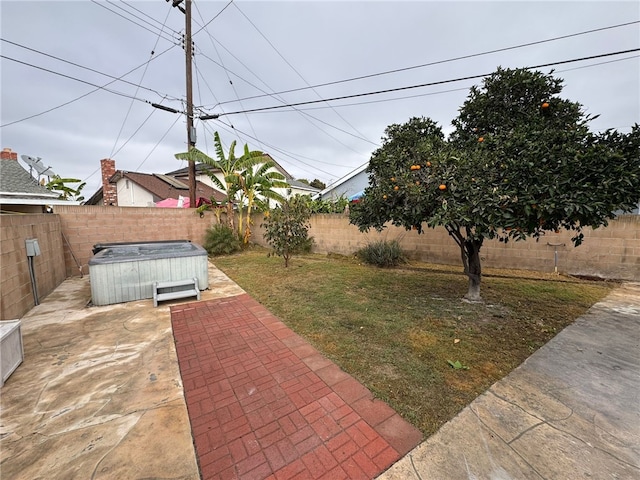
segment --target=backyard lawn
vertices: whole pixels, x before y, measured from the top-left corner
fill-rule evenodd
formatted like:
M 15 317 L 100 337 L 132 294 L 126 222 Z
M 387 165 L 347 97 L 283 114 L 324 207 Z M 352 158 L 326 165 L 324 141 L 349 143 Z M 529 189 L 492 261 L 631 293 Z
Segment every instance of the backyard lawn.
M 482 294 L 486 304 L 470 304 L 460 301 L 467 289 L 467 279 L 461 272 L 461 268 L 413 262 L 400 268 L 383 269 L 361 264 L 357 259 L 339 256 L 309 255 L 293 258 L 290 267 L 285 269 L 282 258 L 269 256 L 266 249 L 254 247 L 240 254 L 213 258 L 213 263 L 256 299 L 329 358 L 369 388 L 375 396 L 385 401 L 428 437 L 496 381 L 506 375 L 557 333 L 609 293 L 614 284 L 520 271 L 486 270 L 482 282 Z

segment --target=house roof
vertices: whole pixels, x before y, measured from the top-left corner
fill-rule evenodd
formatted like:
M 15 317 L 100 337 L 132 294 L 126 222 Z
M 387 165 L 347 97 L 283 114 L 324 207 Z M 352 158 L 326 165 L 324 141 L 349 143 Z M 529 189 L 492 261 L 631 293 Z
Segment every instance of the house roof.
M 0 159 L 0 203 L 11 204 L 42 205 L 67 204 L 76 204 L 79 202 L 75 202 L 59 199 L 57 194 L 40 185 L 37 180 L 28 173 L 16 159 Z
M 189 184 L 182 179 L 168 175 L 160 174 L 150 174 L 118 170 L 109 180 L 110 183 L 115 183 L 121 179 L 127 179 L 138 185 L 160 200 L 171 198 L 178 198 L 178 196 L 189 197 Z M 212 196 L 217 202 L 223 202 L 226 198 L 225 194 L 201 182 L 196 181 L 196 198 L 203 197 L 209 200 Z M 87 205 L 100 204 L 103 194 L 101 186 L 86 202 Z
M 312 193 L 316 193 L 320 192 L 320 189 L 313 187 L 308 184 L 293 179 L 289 179 L 288 182 L 290 186 L 298 189 L 310 191 L 308 192 Z
M 289 182 L 293 179 L 291 175 L 279 164 L 268 154 L 263 155 L 265 162 L 270 161 L 272 162 L 277 170 L 284 175 L 287 181 Z M 207 165 L 203 163 L 196 163 L 196 174 L 205 174 L 209 170 L 215 173 L 219 171 L 219 169 L 212 169 Z M 188 166 L 183 168 L 166 173 L 171 176 L 182 177 L 188 176 Z

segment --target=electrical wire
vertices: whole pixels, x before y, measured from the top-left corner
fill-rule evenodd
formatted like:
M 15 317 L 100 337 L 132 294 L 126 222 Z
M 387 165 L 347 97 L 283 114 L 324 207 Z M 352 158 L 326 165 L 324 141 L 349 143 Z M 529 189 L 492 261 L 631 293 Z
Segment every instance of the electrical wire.
M 160 25 L 162 29 L 166 28 L 166 18 L 164 23 L 158 20 L 124 0 L 120 0 L 120 4 L 121 3 L 145 16 Z M 179 37 L 181 33 L 177 31 L 169 28 L 167 28 L 177 36 Z M 169 11 L 171 10 L 170 8 Z
M 156 31 L 152 30 L 151 29 L 132 20 L 124 15 L 119 13 L 116 11 L 109 8 L 96 0 L 91 0 L 91 2 L 111 12 L 132 23 L 155 35 L 157 34 L 158 27 L 149 23 L 150 22 L 144 22 L 156 29 Z M 163 39 L 173 43 L 177 40 L 172 37 L 162 36 Z
M 251 99 L 262 98 L 268 96 L 303 91 L 312 88 L 317 88 L 371 78 L 401 72 L 458 61 L 512 50 L 551 42 L 574 37 L 627 26 L 640 23 L 640 20 L 598 28 L 560 36 L 542 40 L 515 45 L 472 54 L 465 55 L 437 61 L 370 74 L 353 77 L 314 85 L 310 87 L 303 87 L 281 91 L 273 94 L 265 93 L 259 95 L 242 98 L 243 101 Z M 233 100 L 228 100 L 217 105 L 227 104 L 236 102 Z
M 264 34 L 239 7 L 237 3 L 234 3 L 234 6 L 244 17 L 281 58 L 298 76 L 317 96 L 319 98 L 323 98 L 316 90 L 303 76 L 282 54 Z M 348 126 L 362 138 L 366 138 L 363 134 L 337 111 L 330 106 L 333 112 Z M 370 141 L 367 139 L 368 143 L 376 144 Z
M 154 93 L 163 98 L 171 98 L 176 100 L 180 100 L 176 97 L 172 97 L 167 94 L 164 94 L 154 89 L 147 87 L 122 79 L 122 77 L 117 77 L 97 70 L 56 56 L 3 38 L 0 38 L 1 41 L 26 50 L 57 60 L 88 71 L 131 85 L 148 91 Z M 145 65 L 149 65 L 147 61 Z
M 0 54 L 0 58 L 8 60 L 27 66 L 37 69 L 72 80 L 76 81 L 119 96 L 132 99 L 146 103 L 151 103 L 150 101 L 135 97 L 131 95 L 106 88 L 84 80 L 68 75 L 58 72 L 42 67 L 18 60 L 14 58 L 3 55 Z
M 119 140 L 125 125 L 130 113 L 133 106 L 133 99 L 129 105 L 128 109 L 111 151 L 109 158 L 113 158 L 126 144 L 132 137 L 120 147 L 116 153 L 114 151 Z M 150 62 L 153 57 L 156 48 L 160 39 L 160 34 L 157 35 L 154 45 L 151 51 L 149 59 L 146 64 L 141 76 L 140 80 L 137 86 L 134 95 L 137 95 L 140 85 L 144 79 Z M 171 11 L 169 8 L 162 27 L 161 32 L 164 31 L 164 27 Z M 147 120 L 151 117 L 149 116 Z
M 196 32 L 192 34 L 192 37 L 196 35 L 201 31 L 204 29 L 217 18 L 232 4 L 234 0 L 230 0 L 222 9 L 218 14 L 216 14 L 213 18 L 203 25 L 201 26 L 196 22 L 196 24 L 201 27 Z M 191 2 L 194 3 L 196 2 Z
M 346 134 L 375 146 L 379 146 L 379 144 L 371 141 L 363 136 L 359 136 L 323 121 L 309 114 L 303 114 L 303 118 L 330 138 L 346 148 L 358 153 L 349 146 L 345 144 L 335 137 L 312 122 L 310 119 L 314 119 Z M 232 74 L 252 87 L 270 96 L 284 105 L 286 105 L 286 101 L 283 99 L 272 94 L 268 94 L 266 91 L 237 74 L 226 68 L 220 63 L 219 63 L 202 52 L 198 50 L 198 55 L 200 55 L 207 59 L 227 72 Z M 273 90 L 270 86 L 266 84 L 263 80 L 228 49 L 224 45 L 209 34 L 211 41 L 218 44 L 255 77 L 261 81 L 267 88 Z M 219 102 L 215 105 L 221 105 Z M 299 109 L 293 108 L 294 111 Z M 230 79 L 228 80 L 233 85 Z
M 144 158 L 142 162 L 136 167 L 136 171 L 140 169 L 140 168 L 148 159 L 168 134 L 178 121 L 181 117 L 176 117 L 176 118 L 171 125 L 151 150 L 148 155 Z
M 347 107 L 389 102 L 401 100 L 425 97 L 443 94 L 469 90 L 471 86 L 452 89 L 442 90 L 436 92 L 398 97 L 376 100 L 343 104 L 335 106 L 337 108 Z M 613 63 L 619 62 L 636 58 L 640 58 L 640 54 L 635 56 L 627 57 L 621 59 L 611 60 L 573 68 L 558 70 L 554 73 L 560 73 L 603 65 Z M 297 109 L 302 112 L 326 109 L 326 106 L 319 106 L 305 109 Z M 263 113 L 267 114 L 272 113 L 284 113 L 277 111 L 267 111 L 254 113 Z
M 51 112 L 75 102 L 108 86 L 123 78 L 146 65 L 150 62 L 158 58 L 176 46 L 174 44 L 150 60 L 130 70 L 116 79 L 92 90 L 82 95 L 64 103 L 35 114 L 1 125 L 0 128 L 19 123 Z
M 228 81 L 233 91 L 237 98 L 240 98 L 226 68 L 224 66 L 223 60 L 219 53 L 212 36 L 204 26 L 206 32 L 217 55 L 223 67 L 223 71 L 225 72 Z M 256 132 L 248 115 L 245 115 L 248 124 L 255 137 L 257 136 Z M 204 22 L 204 19 L 199 9 L 197 3 L 195 6 L 198 13 Z M 242 105 L 242 103 L 239 104 Z
M 230 112 L 217 114 L 218 116 L 251 113 L 297 106 L 362 97 L 387 93 L 450 83 L 481 78 L 491 75 L 491 73 L 484 73 L 451 79 L 401 87 L 341 96 L 324 99 L 292 103 L 284 105 L 278 105 Z M 603 54 L 595 55 L 567 60 L 547 63 L 524 68 L 528 69 L 535 69 L 587 60 L 640 51 L 640 48 L 631 49 Z
M 302 161 L 295 157 L 287 153 L 283 150 L 273 145 L 271 145 L 265 142 L 262 142 L 268 147 L 273 150 L 279 152 L 288 157 L 319 172 L 323 173 L 327 175 L 332 176 L 333 174 L 329 172 L 323 170 L 315 166 Z M 224 123 L 225 122 L 220 121 L 221 124 L 233 128 L 233 132 L 237 132 L 243 135 L 248 138 L 252 139 L 255 141 L 259 142 L 261 141 L 255 138 L 243 131 Z M 337 165 L 335 166 L 345 167 L 345 165 Z

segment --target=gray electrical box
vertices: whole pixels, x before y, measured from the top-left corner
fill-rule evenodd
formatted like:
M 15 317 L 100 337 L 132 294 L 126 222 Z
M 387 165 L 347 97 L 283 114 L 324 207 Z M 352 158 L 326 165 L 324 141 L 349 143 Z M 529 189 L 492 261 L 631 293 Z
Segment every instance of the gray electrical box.
M 41 254 L 40 248 L 37 239 L 27 239 L 25 240 L 27 256 L 29 257 L 40 256 Z

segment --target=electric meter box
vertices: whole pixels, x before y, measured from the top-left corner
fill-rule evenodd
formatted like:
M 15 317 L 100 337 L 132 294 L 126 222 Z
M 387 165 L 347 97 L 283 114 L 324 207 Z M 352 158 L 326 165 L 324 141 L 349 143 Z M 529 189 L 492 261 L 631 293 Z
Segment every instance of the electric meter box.
M 40 248 L 37 239 L 27 239 L 25 240 L 27 256 L 29 257 L 40 256 L 41 254 Z

